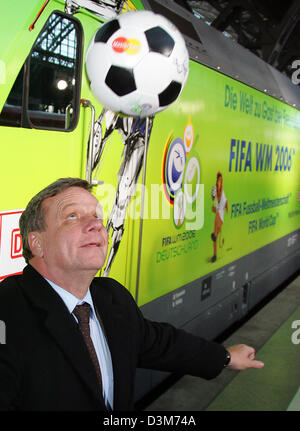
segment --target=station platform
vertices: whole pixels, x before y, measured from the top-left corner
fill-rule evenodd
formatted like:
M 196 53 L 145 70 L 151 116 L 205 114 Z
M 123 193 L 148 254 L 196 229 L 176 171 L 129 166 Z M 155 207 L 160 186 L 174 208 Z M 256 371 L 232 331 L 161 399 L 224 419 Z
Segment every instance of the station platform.
M 224 347 L 242 343 L 248 344 L 256 349 L 256 358 L 263 361 L 265 365 L 263 369 L 251 369 L 243 371 L 234 371 L 226 368 L 216 379 L 209 381 L 190 376 L 183 376 L 174 384 L 142 410 L 147 411 L 238 411 L 300 411 L 300 276 L 298 275 L 269 302 L 226 339 L 222 340 Z

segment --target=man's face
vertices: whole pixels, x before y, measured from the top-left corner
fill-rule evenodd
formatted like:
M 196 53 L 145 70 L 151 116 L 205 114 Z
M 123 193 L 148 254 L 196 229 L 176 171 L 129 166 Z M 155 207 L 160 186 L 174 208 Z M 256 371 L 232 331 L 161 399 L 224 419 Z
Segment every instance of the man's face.
M 103 266 L 106 258 L 107 250 L 107 233 L 102 223 L 102 209 L 98 201 L 91 193 L 84 189 L 79 187 L 70 187 L 57 195 L 46 199 L 42 204 L 45 216 L 45 220 L 46 226 L 45 231 L 39 233 L 41 241 L 42 255 L 46 267 L 52 271 L 74 271 L 75 275 L 77 270 L 94 270 L 95 272 Z

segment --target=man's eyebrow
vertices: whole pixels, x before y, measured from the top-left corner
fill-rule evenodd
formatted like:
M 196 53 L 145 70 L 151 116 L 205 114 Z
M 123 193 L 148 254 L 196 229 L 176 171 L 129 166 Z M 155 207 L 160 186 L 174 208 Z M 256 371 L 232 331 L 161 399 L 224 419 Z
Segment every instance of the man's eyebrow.
M 59 208 L 61 212 L 65 212 L 67 210 L 71 207 L 75 207 L 75 208 L 81 204 L 78 202 L 69 202 L 71 203 L 62 204 L 60 208 Z M 94 206 L 91 205 L 91 209 L 93 207 L 94 210 L 95 208 L 95 213 L 97 209 L 97 206 L 94 208 Z
M 78 205 L 78 203 L 72 202 L 73 203 L 69 203 L 62 206 L 61 209 L 63 211 L 69 207 L 70 207 Z
M 78 203 L 74 202 L 69 203 L 63 204 L 58 205 L 58 209 L 60 213 L 64 213 L 66 211 L 71 207 L 75 207 L 78 206 Z

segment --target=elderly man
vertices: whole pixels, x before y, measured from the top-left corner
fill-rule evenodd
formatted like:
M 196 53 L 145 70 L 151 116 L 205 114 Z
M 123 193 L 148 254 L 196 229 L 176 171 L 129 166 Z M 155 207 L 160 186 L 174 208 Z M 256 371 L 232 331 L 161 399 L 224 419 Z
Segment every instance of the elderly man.
M 2 282 L 0 292 L 0 318 L 6 324 L 6 344 L 0 345 L 0 409 L 5 410 L 81 410 L 129 410 L 133 408 L 133 396 L 135 369 L 139 367 L 186 373 L 209 379 L 218 375 L 226 365 L 234 369 L 261 368 L 264 364 L 254 359 L 254 349 L 245 345 L 238 345 L 225 349 L 222 345 L 191 335 L 168 324 L 152 322 L 144 318 L 129 292 L 115 280 L 108 278 L 94 278 L 96 273 L 104 264 L 107 252 L 107 234 L 102 222 L 101 205 L 91 193 L 91 185 L 85 181 L 77 178 L 65 178 L 57 181 L 44 189 L 31 200 L 20 218 L 20 227 L 23 243 L 23 255 L 28 264 L 21 275 L 11 276 Z

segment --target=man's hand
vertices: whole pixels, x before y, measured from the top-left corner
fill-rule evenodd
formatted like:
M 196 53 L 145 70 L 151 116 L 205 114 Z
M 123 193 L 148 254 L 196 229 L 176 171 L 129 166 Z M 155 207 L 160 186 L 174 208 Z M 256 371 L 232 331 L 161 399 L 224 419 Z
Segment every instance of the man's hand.
M 231 358 L 229 365 L 226 367 L 235 370 L 244 370 L 250 368 L 264 368 L 264 363 L 260 361 L 255 360 L 255 348 L 251 347 L 244 344 L 240 344 L 238 345 L 232 346 L 226 349 L 230 352 Z

